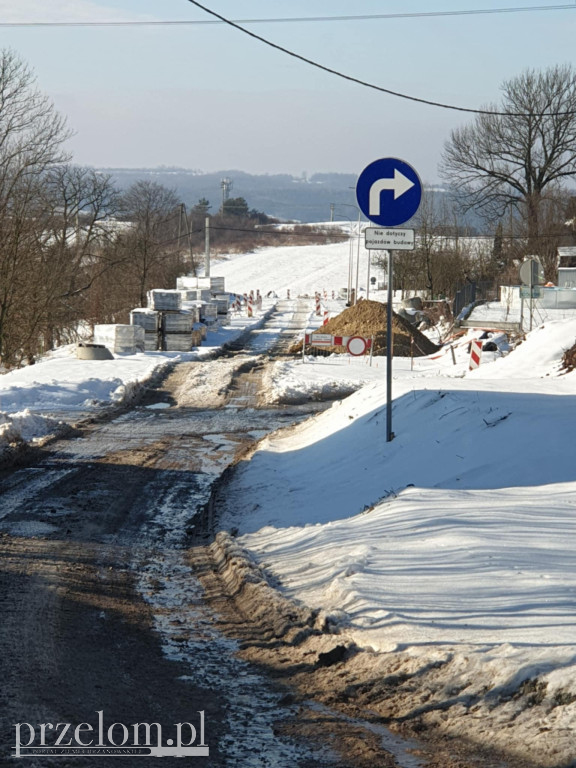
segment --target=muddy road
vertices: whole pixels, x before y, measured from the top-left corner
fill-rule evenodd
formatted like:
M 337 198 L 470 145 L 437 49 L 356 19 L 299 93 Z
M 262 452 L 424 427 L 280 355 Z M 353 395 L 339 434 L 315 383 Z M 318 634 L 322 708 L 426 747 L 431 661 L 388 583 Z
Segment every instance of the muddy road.
M 210 541 L 209 525 L 202 514 L 215 481 L 233 460 L 269 431 L 296 423 L 318 407 L 256 408 L 261 376 L 271 348 L 281 351 L 294 331 L 305 323 L 309 307 L 285 303 L 260 331 L 251 334 L 222 357 L 209 363 L 180 364 L 157 389 L 146 392 L 139 405 L 106 423 L 85 427 L 75 438 L 59 441 L 38 451 L 28 465 L 1 472 L 0 481 L 0 765 L 12 765 L 17 729 L 25 765 L 86 766 L 94 752 L 79 753 L 77 746 L 101 747 L 99 766 L 116 765 L 115 755 L 103 749 L 156 742 L 133 738 L 133 724 L 161 724 L 163 745 L 177 744 L 179 726 L 182 743 L 209 749 L 209 756 L 194 757 L 198 764 L 247 768 L 261 766 L 343 766 L 363 764 L 346 758 L 347 741 L 339 737 L 331 714 L 295 702 L 263 668 L 238 657 L 239 640 L 224 635 L 214 606 L 227 604 L 227 597 L 213 593 L 209 602 L 196 571 Z M 379 765 L 393 765 L 393 759 L 383 750 Z M 163 766 L 176 760 L 166 752 Z

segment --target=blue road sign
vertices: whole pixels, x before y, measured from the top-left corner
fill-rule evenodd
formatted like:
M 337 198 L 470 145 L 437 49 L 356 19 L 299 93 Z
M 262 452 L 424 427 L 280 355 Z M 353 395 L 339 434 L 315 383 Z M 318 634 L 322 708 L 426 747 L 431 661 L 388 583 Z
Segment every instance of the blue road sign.
M 382 158 L 371 163 L 361 173 L 356 186 L 356 193 L 358 204 L 362 212 L 369 220 L 382 227 L 392 227 L 399 226 L 409 220 L 418 210 L 422 195 L 422 185 L 418 174 L 408 163 L 396 158 Z

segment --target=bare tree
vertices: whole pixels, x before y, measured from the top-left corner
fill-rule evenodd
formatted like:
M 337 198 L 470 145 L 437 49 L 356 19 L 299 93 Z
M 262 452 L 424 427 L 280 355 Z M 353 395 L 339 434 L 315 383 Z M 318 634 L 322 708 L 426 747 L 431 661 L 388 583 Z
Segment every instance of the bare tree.
M 573 176 L 576 171 L 576 74 L 571 66 L 556 66 L 543 71 L 528 70 L 519 76 L 503 83 L 501 104 L 487 109 L 505 114 L 478 114 L 472 124 L 454 130 L 445 146 L 441 168 L 444 177 L 463 193 L 466 209 L 475 208 L 488 217 L 502 217 L 507 209 L 515 209 L 526 222 L 529 252 L 538 254 L 543 199 L 548 189 Z
M 403 251 L 394 262 L 394 277 L 397 287 L 405 293 L 416 291 L 424 291 L 431 300 L 440 296 L 451 296 L 457 288 L 475 268 L 474 261 L 466 246 L 466 241 L 460 238 L 461 227 L 455 212 L 443 197 L 439 202 L 432 193 L 425 192 L 418 212 L 413 223 L 416 233 L 416 248 L 412 251 Z M 379 256 L 376 263 L 386 272 L 386 260 Z
M 180 241 L 178 235 L 179 209 L 179 201 L 174 191 L 152 181 L 142 180 L 134 183 L 125 193 L 122 198 L 122 206 L 123 214 L 132 226 L 123 239 L 125 248 L 125 259 L 130 266 L 133 277 L 137 282 L 140 305 L 144 307 L 146 300 L 146 292 L 151 286 L 149 281 L 153 278 L 163 280 L 163 267 L 167 265 L 167 256 L 178 252 Z
M 13 364 L 22 348 L 22 317 L 31 298 L 27 278 L 33 274 L 33 267 L 38 249 L 38 225 L 34 215 L 37 211 L 43 176 L 50 167 L 65 160 L 63 144 L 69 135 L 63 119 L 58 115 L 49 99 L 37 90 L 33 73 L 12 51 L 4 50 L 0 52 L 0 358 L 5 365 Z
M 41 341 L 44 348 L 50 348 L 61 339 L 61 334 L 75 327 L 80 319 L 87 317 L 83 311 L 87 293 L 94 281 L 104 271 L 114 266 L 106 257 L 105 245 L 118 236 L 111 218 L 118 209 L 118 194 L 109 176 L 97 173 L 93 169 L 70 165 L 58 165 L 48 170 L 43 177 L 34 217 L 37 240 L 32 273 L 29 279 L 34 308 L 27 324 L 30 350 Z

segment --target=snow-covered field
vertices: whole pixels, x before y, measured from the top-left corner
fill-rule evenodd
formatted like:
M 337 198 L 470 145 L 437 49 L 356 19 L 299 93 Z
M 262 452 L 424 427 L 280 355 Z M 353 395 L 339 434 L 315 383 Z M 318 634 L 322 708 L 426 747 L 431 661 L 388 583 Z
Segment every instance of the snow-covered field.
M 292 297 L 301 293 L 313 296 L 316 291 L 331 293 L 347 286 L 350 257 L 350 244 L 346 241 L 326 245 L 272 247 L 260 249 L 252 253 L 240 255 L 232 255 L 214 263 L 210 273 L 216 276 L 225 276 L 227 289 L 242 293 L 247 291 L 259 289 L 264 296 L 270 291 L 274 291 L 284 299 L 288 290 Z M 368 265 L 366 253 L 362 247 L 359 270 L 359 295 L 365 295 Z M 356 277 L 357 251 L 353 251 L 354 282 Z M 371 274 L 381 280 L 383 275 L 372 267 Z
M 455 363 L 449 350 L 427 358 L 394 360 L 393 442 L 386 443 L 385 362 L 311 357 L 277 363 L 267 376 L 269 401 L 354 394 L 294 430 L 265 438 L 251 459 L 241 464 L 230 489 L 235 501 L 225 512 L 222 525 L 239 529 L 240 541 L 286 595 L 324 612 L 350 641 L 386 654 L 401 653 L 423 663 L 449 654 L 453 661 L 446 682 L 510 698 L 529 680 L 539 693 L 538 707 L 524 717 L 509 709 L 497 721 L 489 704 L 468 722 L 469 733 L 503 746 L 514 740 L 544 766 L 576 759 L 572 736 L 576 725 L 576 474 L 572 452 L 576 430 L 576 374 L 560 372 L 561 353 L 576 341 L 576 319 L 548 319 L 508 356 L 486 353 L 478 371 L 468 372 L 467 338 L 454 341 Z M 48 361 L 0 378 L 0 408 L 8 426 L 24 408 L 37 416 L 126 399 L 131 387 L 173 361 L 173 355 L 147 354 L 101 363 L 79 363 L 65 349 Z M 267 249 L 218 262 L 212 273 L 225 276 L 228 291 L 274 291 L 280 296 L 337 290 L 347 284 L 349 245 L 345 244 Z

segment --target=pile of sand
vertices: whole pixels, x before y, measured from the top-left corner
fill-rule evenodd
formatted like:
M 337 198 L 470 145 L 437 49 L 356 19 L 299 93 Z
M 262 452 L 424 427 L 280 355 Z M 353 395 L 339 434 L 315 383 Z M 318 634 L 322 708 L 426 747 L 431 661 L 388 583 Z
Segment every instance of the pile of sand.
M 386 355 L 387 305 L 369 300 L 362 300 L 332 319 L 318 331 L 336 336 L 347 336 L 356 335 L 374 338 L 374 355 Z M 409 322 L 394 313 L 393 318 L 393 355 L 398 356 L 408 357 L 413 356 L 425 356 L 438 351 L 439 347 L 431 341 Z M 344 352 L 343 347 L 331 348 L 331 351 Z M 299 343 L 299 350 L 303 349 Z
M 576 369 L 576 344 L 565 351 L 563 355 L 561 369 L 566 372 L 570 372 Z

